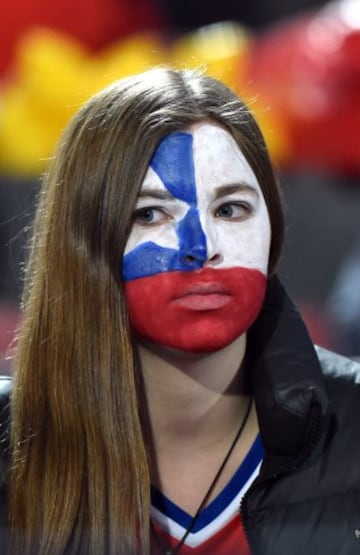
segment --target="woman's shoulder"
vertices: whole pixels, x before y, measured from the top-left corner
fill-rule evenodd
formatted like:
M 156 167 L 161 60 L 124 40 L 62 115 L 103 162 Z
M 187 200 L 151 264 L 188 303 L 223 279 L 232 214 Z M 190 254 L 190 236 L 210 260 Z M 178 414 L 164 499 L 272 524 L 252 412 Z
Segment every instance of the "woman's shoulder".
M 10 399 L 13 379 L 9 376 L 0 376 L 0 542 L 3 546 L 5 536 L 7 516 L 7 475 L 9 468 L 9 437 L 10 415 Z
M 9 376 L 0 375 L 0 545 L 5 546 L 8 512 L 7 489 L 7 477 L 9 466 L 9 436 L 10 414 L 10 399 L 13 381 L 11 377 Z
M 357 427 L 360 432 L 360 427 L 358 424 L 360 416 L 360 362 L 335 353 L 320 347 L 316 347 L 316 349 L 325 379 L 326 385 L 331 406 L 334 413 L 342 416 L 341 421 L 344 423 L 348 423 L 353 420 L 353 425 Z
M 5 375 L 0 375 L 0 411 L 1 413 L 4 407 L 4 409 L 8 408 L 12 387 L 13 380 L 11 376 Z
M 316 347 L 317 354 L 326 380 L 330 383 L 342 383 L 350 385 L 353 385 L 360 390 L 360 360 L 351 359 L 333 352 L 321 347 Z
M 2 477 L 4 473 L 4 469 L 7 465 L 9 442 L 10 409 L 10 399 L 13 381 L 11 376 L 0 375 L 0 471 L 1 475 L 0 484 L 3 480 Z
M 5 429 L 7 430 L 9 423 L 9 417 L 10 399 L 12 388 L 13 380 L 11 376 L 0 375 L 0 446 L 2 440 Z

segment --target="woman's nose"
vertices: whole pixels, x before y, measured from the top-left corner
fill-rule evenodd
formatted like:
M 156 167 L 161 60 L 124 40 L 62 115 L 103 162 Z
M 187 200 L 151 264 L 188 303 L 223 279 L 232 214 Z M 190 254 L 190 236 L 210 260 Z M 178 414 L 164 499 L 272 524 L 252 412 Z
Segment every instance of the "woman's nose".
M 180 254 L 181 262 L 188 268 L 199 268 L 203 266 L 207 259 L 207 246 L 206 237 L 202 228 L 198 212 L 196 208 L 190 208 L 184 219 L 179 224 L 178 233 L 180 248 Z
M 207 226 L 206 231 L 206 236 L 207 254 L 206 265 L 210 266 L 218 263 L 222 260 L 222 256 L 221 252 L 219 248 L 219 242 L 216 235 L 215 230 L 211 229 L 211 226 Z
M 197 208 L 193 208 L 188 211 L 186 216 L 179 225 L 178 232 L 180 243 L 180 252 L 181 262 L 187 269 L 191 269 L 199 268 L 205 265 L 213 265 L 221 261 L 221 256 L 215 231 L 210 224 L 206 226 L 206 232 L 204 231 L 203 226 L 200 220 L 199 214 Z

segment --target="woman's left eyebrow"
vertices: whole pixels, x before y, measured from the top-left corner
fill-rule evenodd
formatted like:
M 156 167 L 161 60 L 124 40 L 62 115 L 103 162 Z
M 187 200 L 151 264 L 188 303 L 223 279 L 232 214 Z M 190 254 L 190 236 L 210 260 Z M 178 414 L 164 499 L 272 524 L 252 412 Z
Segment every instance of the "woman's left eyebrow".
M 241 183 L 227 184 L 222 185 L 215 188 L 214 193 L 215 200 L 222 197 L 236 193 L 241 193 L 246 192 L 258 197 L 259 193 L 257 189 L 253 186 L 247 183 Z

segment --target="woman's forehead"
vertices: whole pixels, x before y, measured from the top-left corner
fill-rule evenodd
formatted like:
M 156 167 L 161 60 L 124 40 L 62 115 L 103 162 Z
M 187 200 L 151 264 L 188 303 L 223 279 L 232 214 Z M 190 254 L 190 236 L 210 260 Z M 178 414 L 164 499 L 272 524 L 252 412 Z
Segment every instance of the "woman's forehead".
M 204 122 L 193 125 L 182 131 L 169 134 L 157 146 L 142 184 L 142 189 L 151 190 L 157 189 L 162 183 L 173 196 L 191 204 L 196 202 L 196 189 L 200 188 L 209 190 L 220 185 L 247 183 L 259 191 L 260 188 L 254 173 L 233 137 L 229 132 L 220 126 L 212 123 Z

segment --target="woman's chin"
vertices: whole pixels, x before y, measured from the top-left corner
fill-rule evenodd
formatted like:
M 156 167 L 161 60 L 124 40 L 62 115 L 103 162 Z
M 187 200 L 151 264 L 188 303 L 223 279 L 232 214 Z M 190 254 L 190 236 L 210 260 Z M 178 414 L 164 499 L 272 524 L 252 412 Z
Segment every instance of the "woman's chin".
M 190 337 L 186 339 L 182 338 L 177 340 L 160 341 L 158 339 L 140 336 L 137 336 L 138 343 L 150 351 L 165 358 L 171 357 L 172 358 L 176 357 L 181 358 L 194 359 L 199 358 L 205 355 L 214 353 L 223 350 L 239 338 L 243 334 L 236 334 L 235 336 L 219 337 L 220 336 L 213 337 L 209 336 L 205 337 Z

